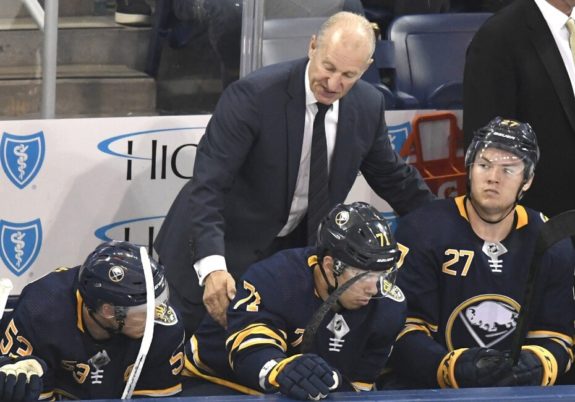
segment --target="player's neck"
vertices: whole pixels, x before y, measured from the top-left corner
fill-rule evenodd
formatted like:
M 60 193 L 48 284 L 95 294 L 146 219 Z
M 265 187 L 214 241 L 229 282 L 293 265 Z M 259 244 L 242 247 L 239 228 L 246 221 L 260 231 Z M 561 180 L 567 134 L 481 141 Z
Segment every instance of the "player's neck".
M 491 216 L 485 211 L 477 211 L 469 199 L 466 199 L 466 208 L 469 221 L 473 230 L 477 236 L 486 241 L 495 242 L 499 242 L 506 238 L 512 228 L 515 217 L 513 212 L 509 213 L 500 221 L 496 223 L 492 223 L 486 222 L 486 220 L 496 222 L 501 216 Z M 480 217 L 479 213 L 483 214 Z

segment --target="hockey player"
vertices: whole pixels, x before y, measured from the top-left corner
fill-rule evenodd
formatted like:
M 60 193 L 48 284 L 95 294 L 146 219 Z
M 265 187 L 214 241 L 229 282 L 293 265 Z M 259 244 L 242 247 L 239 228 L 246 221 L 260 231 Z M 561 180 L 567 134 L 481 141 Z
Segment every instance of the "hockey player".
M 386 221 L 368 204 L 357 202 L 349 205 L 339 204 L 324 219 L 318 231 L 318 247 L 285 250 L 251 266 L 239 282 L 238 291 L 228 310 L 228 325 L 227 332 L 208 315 L 186 347 L 186 368 L 184 372 L 248 394 L 280 392 L 292 398 L 317 400 L 326 397 L 333 390 L 371 390 L 376 377 L 385 366 L 393 341 L 403 325 L 405 317 L 405 304 L 403 294 L 394 284 L 400 252 Z M 314 314 L 331 293 L 358 275 L 363 275 L 338 297 L 337 305 L 325 315 L 311 343 L 312 349 L 307 353 L 300 348 L 305 329 Z
M 0 343 L 0 352 L 18 362 L 24 357 L 44 362 L 43 391 L 40 399 L 60 398 L 69 399 L 91 399 L 120 398 L 139 350 L 145 326 L 146 310 L 146 296 L 145 281 L 139 248 L 127 242 L 108 242 L 100 245 L 89 255 L 83 265 L 75 268 L 60 268 L 24 288 Z M 181 382 L 178 375 L 183 367 L 183 352 L 184 330 L 173 309 L 167 304 L 168 288 L 161 265 L 150 258 L 153 276 L 156 302 L 154 336 L 133 395 L 154 397 L 173 395 L 181 391 Z
M 477 131 L 466 153 L 465 162 L 468 175 L 468 195 L 446 200 L 438 200 L 401 219 L 396 234 L 396 239 L 409 249 L 397 281 L 407 299 L 408 313 L 405 327 L 399 335 L 391 361 L 404 385 L 426 387 L 462 387 L 510 385 L 553 385 L 558 376 L 569 368 L 573 357 L 571 352 L 575 311 L 572 289 L 574 260 L 572 245 L 567 239 L 545 251 L 533 306 L 534 315 L 517 365 L 513 367 L 508 353 L 517 323 L 518 314 L 523 302 L 525 283 L 539 230 L 546 219 L 542 214 L 518 204 L 523 193 L 529 189 L 539 157 L 539 150 L 535 134 L 528 124 L 496 118 Z

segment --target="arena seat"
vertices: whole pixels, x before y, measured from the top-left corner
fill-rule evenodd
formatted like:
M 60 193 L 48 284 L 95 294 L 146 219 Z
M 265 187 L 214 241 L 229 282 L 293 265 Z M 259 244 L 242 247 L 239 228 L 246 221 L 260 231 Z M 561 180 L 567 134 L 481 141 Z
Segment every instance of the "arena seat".
M 392 21 L 388 30 L 388 38 L 394 43 L 395 71 L 392 89 L 396 94 L 399 108 L 414 108 L 413 99 L 418 104 L 414 107 L 425 109 L 443 109 L 447 108 L 462 109 L 462 84 L 466 50 L 476 31 L 491 14 L 487 13 L 442 13 L 438 14 L 404 15 Z

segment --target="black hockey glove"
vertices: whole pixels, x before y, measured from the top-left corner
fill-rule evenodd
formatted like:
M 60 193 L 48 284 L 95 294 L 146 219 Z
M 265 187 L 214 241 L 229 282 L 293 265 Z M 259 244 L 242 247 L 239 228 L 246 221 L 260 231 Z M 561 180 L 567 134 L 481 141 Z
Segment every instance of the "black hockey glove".
M 13 359 L 6 356 L 0 356 L 0 400 L 4 402 L 38 400 L 42 390 L 42 377 L 47 369 L 46 365 L 43 360 L 32 356 L 20 357 Z
M 555 357 L 546 349 L 542 347 L 533 345 L 522 346 L 522 349 L 517 364 L 511 368 L 511 372 L 500 380 L 497 385 L 502 386 L 544 385 L 543 386 L 553 385 L 556 379 L 558 369 Z
M 341 382 L 340 375 L 338 371 L 329 366 L 327 362 L 317 355 L 313 354 L 299 354 L 280 361 L 266 374 L 264 388 L 268 389 L 272 388 L 278 390 L 283 394 L 289 397 L 302 400 L 317 400 L 325 398 L 330 392 L 336 389 Z
M 443 388 L 486 387 L 495 386 L 501 378 L 508 375 L 511 369 L 511 361 L 506 354 L 494 349 L 476 347 L 468 349 L 458 349 L 447 354 L 440 363 L 437 374 L 437 378 L 439 385 Z

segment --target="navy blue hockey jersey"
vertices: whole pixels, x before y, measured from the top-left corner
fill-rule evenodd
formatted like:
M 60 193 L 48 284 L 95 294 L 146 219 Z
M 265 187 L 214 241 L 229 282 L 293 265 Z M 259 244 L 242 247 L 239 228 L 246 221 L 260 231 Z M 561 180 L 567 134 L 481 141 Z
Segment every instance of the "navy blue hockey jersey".
M 498 243 L 484 241 L 475 234 L 468 221 L 463 196 L 455 199 L 436 201 L 402 218 L 395 236 L 408 250 L 398 276 L 398 283 L 407 298 L 408 314 L 405 327 L 400 334 L 394 351 L 393 364 L 399 373 L 425 386 L 437 386 L 436 369 L 447 351 L 478 346 L 506 350 L 510 348 L 524 294 L 527 272 L 534 253 L 534 245 L 544 218 L 541 214 L 521 206 L 516 206 L 514 227 L 506 238 Z M 554 355 L 560 373 L 569 366 L 573 356 L 571 352 L 575 311 L 572 286 L 575 263 L 573 247 L 566 239 L 550 248 L 544 256 L 533 307 L 534 315 L 529 329 L 527 343 L 545 347 Z
M 48 364 L 48 371 L 44 376 L 44 391 L 41 398 L 46 399 L 55 394 L 62 399 L 91 399 L 120 398 L 139 350 L 141 340 L 119 335 L 105 341 L 94 340 L 85 329 L 82 317 L 82 298 L 77 289 L 78 267 L 70 269 L 61 268 L 26 286 L 23 290 L 10 322 L 0 342 L 0 352 L 5 355 L 33 355 L 41 358 Z M 179 375 L 184 363 L 184 330 L 173 309 L 169 308 L 156 313 L 154 337 L 133 396 L 166 396 L 176 394 L 182 390 Z
M 259 371 L 266 362 L 299 353 L 305 327 L 314 313 L 324 303 L 315 291 L 312 268 L 317 262 L 314 248 L 284 250 L 268 259 L 252 265 L 237 284 L 237 293 L 228 310 L 228 328 L 227 332 L 209 317 L 205 318 L 198 330 L 186 346 L 186 368 L 193 374 L 246 393 L 254 393 L 263 391 L 258 385 Z M 333 367 L 338 369 L 349 384 L 353 384 L 356 389 L 370 389 L 376 377 L 385 366 L 394 340 L 405 320 L 405 302 L 402 292 L 396 287 L 393 292 L 395 296 L 372 300 L 365 306 L 356 310 L 329 311 L 316 333 L 313 352 L 321 356 Z

